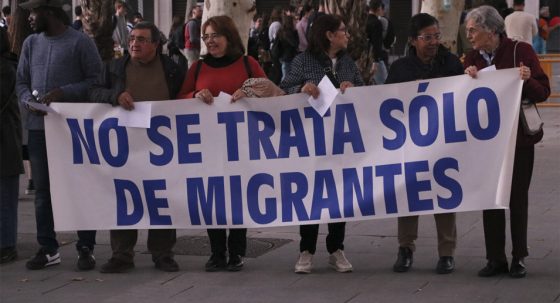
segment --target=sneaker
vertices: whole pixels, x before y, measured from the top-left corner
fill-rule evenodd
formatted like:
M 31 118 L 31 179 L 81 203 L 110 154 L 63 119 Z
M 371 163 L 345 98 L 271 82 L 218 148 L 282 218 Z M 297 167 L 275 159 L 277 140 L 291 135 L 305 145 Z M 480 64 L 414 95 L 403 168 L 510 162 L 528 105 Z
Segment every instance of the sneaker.
M 114 258 L 110 258 L 107 263 L 101 266 L 100 272 L 103 273 L 124 273 L 134 268 L 135 266 L 133 262 L 129 262 L 123 261 L 119 259 Z
M 233 272 L 242 270 L 244 263 L 242 256 L 238 255 L 230 255 L 227 265 L 227 270 Z
M 213 253 L 210 258 L 205 265 L 205 270 L 208 272 L 213 272 L 222 270 L 226 268 L 227 266 L 227 262 L 225 254 L 215 254 Z
M 17 252 L 15 248 L 16 247 L 5 247 L 7 248 L 2 248 L 0 251 L 0 264 L 3 264 L 11 262 L 17 259 Z
M 43 269 L 49 266 L 60 264 L 61 260 L 60 255 L 57 251 L 52 252 L 48 252 L 45 248 L 41 248 L 32 259 L 26 262 L 26 267 L 31 270 L 36 270 Z
M 85 270 L 90 270 L 94 268 L 96 264 L 95 258 L 93 254 L 93 252 L 90 248 L 86 246 L 83 246 L 78 249 L 78 257 L 77 266 L 78 270 L 87 271 Z
M 35 189 L 34 184 L 32 179 L 30 179 L 28 183 L 28 185 L 25 191 L 26 196 L 27 195 L 31 195 L 35 194 Z
M 295 273 L 304 273 L 306 274 L 311 273 L 312 266 L 312 262 L 313 254 L 309 253 L 310 252 L 306 250 L 306 251 L 301 252 L 297 261 L 295 265 Z
M 161 257 L 154 261 L 155 265 L 156 268 L 162 271 L 167 272 L 175 272 L 179 271 L 179 266 L 177 262 L 170 256 L 163 256 L 165 257 Z
M 339 249 L 338 250 L 331 254 L 329 258 L 329 263 L 333 269 L 334 268 L 337 272 L 350 272 L 354 269 L 350 263 L 345 256 L 343 251 Z

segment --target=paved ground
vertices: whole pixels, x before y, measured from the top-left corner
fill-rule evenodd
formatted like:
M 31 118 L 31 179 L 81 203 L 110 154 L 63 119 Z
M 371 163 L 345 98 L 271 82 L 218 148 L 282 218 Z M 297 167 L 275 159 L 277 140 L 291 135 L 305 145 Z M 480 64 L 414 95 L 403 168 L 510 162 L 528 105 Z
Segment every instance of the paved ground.
M 347 224 L 346 253 L 355 268 L 354 273 L 340 274 L 328 268 L 324 240 L 325 227 L 322 227 L 313 273 L 309 275 L 293 274 L 293 266 L 298 253 L 298 227 L 251 230 L 248 237 L 288 239 L 292 241 L 259 257 L 247 259 L 246 268 L 240 273 L 207 273 L 202 270 L 207 257 L 187 255 L 176 256 L 182 270 L 177 273 L 163 273 L 154 269 L 145 245 L 145 232 L 142 233 L 137 247 L 136 268 L 132 273 L 111 275 L 101 274 L 96 270 L 89 272 L 78 272 L 74 269 L 76 258 L 74 247 L 75 235 L 71 233 L 58 234 L 65 245 L 61 248 L 62 264 L 40 271 L 25 270 L 25 261 L 36 249 L 32 196 L 23 196 L 20 202 L 19 243 L 20 257 L 18 261 L 0 267 L 0 303 L 23 302 L 200 302 L 397 302 L 478 302 L 482 303 L 513 302 L 560 302 L 560 125 L 560 107 L 541 108 L 546 127 L 544 141 L 537 146 L 535 170 L 530 195 L 529 237 L 530 255 L 526 261 L 529 271 L 527 278 L 517 280 L 504 276 L 480 279 L 475 273 L 485 264 L 481 212 L 462 213 L 457 216 L 459 240 L 456 256 L 456 271 L 449 275 L 437 275 L 434 270 L 437 259 L 435 223 L 431 215 L 420 219 L 420 233 L 412 271 L 404 274 L 392 273 L 391 268 L 396 256 L 396 219 L 366 221 Z M 98 232 L 96 254 L 99 263 L 105 262 L 110 254 L 107 232 Z M 202 231 L 181 230 L 178 235 L 205 235 Z

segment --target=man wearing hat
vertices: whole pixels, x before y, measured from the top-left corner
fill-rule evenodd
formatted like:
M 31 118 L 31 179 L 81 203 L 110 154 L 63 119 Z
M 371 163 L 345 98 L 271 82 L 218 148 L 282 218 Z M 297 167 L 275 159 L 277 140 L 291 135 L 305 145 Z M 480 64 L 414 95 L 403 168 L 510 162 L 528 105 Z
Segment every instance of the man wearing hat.
M 102 64 L 95 45 L 86 35 L 70 27 L 70 20 L 62 8 L 62 0 L 31 0 L 20 4 L 21 7 L 31 11 L 29 19 L 31 28 L 36 32 L 24 41 L 17 70 L 16 89 L 20 101 L 38 101 L 47 105 L 53 102 L 88 102 L 87 91 L 100 73 Z M 37 238 L 40 248 L 36 255 L 25 264 L 28 269 L 36 270 L 61 263 L 56 237 L 51 202 L 45 132 L 43 116 L 47 113 L 27 107 L 29 113 L 25 126 L 29 130 L 28 149 L 36 188 L 35 203 Z M 95 262 L 93 255 L 95 240 L 95 231 L 78 231 L 78 240 L 76 246 L 78 253 L 77 266 L 79 270 L 89 270 L 94 268 Z M 32 91 L 38 91 L 38 99 L 33 96 Z M 55 153 L 48 157 L 57 157 Z

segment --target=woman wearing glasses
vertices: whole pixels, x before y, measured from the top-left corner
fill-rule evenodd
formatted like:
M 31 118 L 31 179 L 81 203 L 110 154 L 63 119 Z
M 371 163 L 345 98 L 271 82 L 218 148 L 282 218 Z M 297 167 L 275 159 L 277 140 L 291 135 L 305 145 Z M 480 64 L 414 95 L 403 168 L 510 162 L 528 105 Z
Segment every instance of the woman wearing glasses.
M 212 104 L 216 96 L 222 91 L 232 95 L 232 101 L 236 101 L 246 96 L 247 90 L 241 89 L 245 81 L 250 78 L 267 78 L 256 60 L 251 57 L 244 56 L 245 50 L 238 31 L 232 19 L 226 16 L 216 16 L 208 19 L 202 26 L 202 39 L 206 46 L 208 52 L 201 60 L 194 62 L 189 71 L 179 94 L 179 98 L 197 98 L 208 104 Z M 246 237 L 247 229 L 230 229 L 228 238 L 226 229 L 208 229 L 212 254 L 205 267 L 206 271 L 212 272 L 221 270 L 238 271 L 242 269 L 246 248 Z M 229 261 L 226 257 L 226 252 L 229 252 Z
M 528 194 L 533 168 L 535 151 L 533 142 L 524 138 L 521 123 L 518 123 L 517 136 L 513 168 L 509 208 L 510 214 L 512 253 L 511 267 L 509 268 L 505 252 L 506 234 L 506 221 L 505 210 L 501 209 L 483 210 L 483 221 L 486 251 L 487 265 L 477 273 L 482 277 L 488 277 L 508 273 L 514 278 L 525 278 L 527 271 L 523 259 L 528 256 L 527 239 L 528 213 Z M 531 102 L 544 102 L 550 94 L 549 79 L 542 69 L 537 56 L 531 46 L 527 43 L 513 41 L 506 37 L 504 26 L 504 21 L 500 15 L 492 6 L 481 6 L 469 12 L 465 19 L 467 36 L 472 45 L 474 50 L 466 55 L 464 63 L 466 73 L 475 78 L 478 70 L 494 64 L 497 69 L 519 67 L 520 79 L 524 81 L 522 89 L 522 98 L 526 98 Z
M 407 56 L 397 60 L 392 64 L 385 84 L 398 83 L 423 79 L 429 79 L 463 74 L 463 68 L 459 59 L 440 44 L 441 34 L 437 19 L 428 14 L 420 13 L 411 18 L 409 29 L 409 40 L 410 48 Z M 440 274 L 451 273 L 454 269 L 454 252 L 456 245 L 456 234 L 455 213 L 434 214 L 438 236 L 438 246 L 439 260 L 436 267 L 436 272 Z M 398 238 L 399 246 L 398 257 L 393 267 L 394 272 L 406 272 L 411 268 L 415 246 L 414 242 L 417 238 L 418 232 L 418 216 L 398 217 Z
M 356 65 L 350 56 L 345 52 L 348 42 L 348 35 L 345 24 L 339 16 L 325 15 L 316 19 L 311 28 L 308 49 L 293 59 L 290 71 L 281 83 L 280 87 L 288 94 L 292 94 L 301 92 L 317 98 L 320 92 L 317 86 L 326 74 L 336 88 L 340 88 L 343 93 L 346 88 L 365 85 Z M 327 249 L 330 254 L 329 263 L 337 272 L 352 272 L 352 266 L 345 256 L 343 243 L 345 234 L 345 222 L 328 224 L 328 234 L 326 240 Z M 310 273 L 312 268 L 312 258 L 315 252 L 319 228 L 318 224 L 300 226 L 300 255 L 295 267 L 295 273 Z

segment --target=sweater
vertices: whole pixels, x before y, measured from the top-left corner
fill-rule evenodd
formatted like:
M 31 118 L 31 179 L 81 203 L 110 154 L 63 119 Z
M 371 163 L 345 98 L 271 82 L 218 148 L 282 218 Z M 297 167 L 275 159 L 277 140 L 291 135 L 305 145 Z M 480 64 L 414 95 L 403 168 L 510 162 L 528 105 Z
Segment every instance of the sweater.
M 124 57 L 112 60 L 103 66 L 103 71 L 89 91 L 89 97 L 93 102 L 106 103 L 110 103 L 114 105 L 118 105 L 118 97 L 122 92 L 126 90 L 126 67 L 130 59 L 130 55 L 125 55 Z M 184 78 L 184 71 L 167 56 L 159 54 L 159 59 L 161 60 L 169 93 L 170 99 L 175 99 Z
M 521 62 L 531 70 L 531 78 L 525 81 L 522 88 L 522 99 L 526 98 L 535 103 L 545 101 L 550 94 L 550 86 L 548 77 L 541 68 L 538 58 L 531 45 L 518 41 L 514 64 L 514 51 L 516 42 L 506 37 L 502 36 L 498 47 L 492 60 L 492 64 L 498 69 L 502 69 L 511 68 L 519 66 Z M 488 64 L 478 50 L 473 50 L 465 56 L 464 65 L 465 68 L 473 65 L 479 70 L 488 66 Z M 522 129 L 521 120 L 519 120 L 517 132 L 517 147 L 525 147 L 534 144 L 525 140 Z
M 209 89 L 214 97 L 218 96 L 221 91 L 232 95 L 236 90 L 241 88 L 245 80 L 249 78 L 243 59 L 243 55 L 235 59 L 226 57 L 218 58 L 214 58 L 207 54 L 201 66 L 195 84 L 195 74 L 198 61 L 194 63 L 189 71 L 180 91 L 177 98 L 194 98 L 195 93 L 203 89 Z M 256 60 L 252 57 L 248 57 L 249 66 L 252 74 L 252 78 L 266 78 L 266 75 Z
M 69 27 L 59 36 L 47 36 L 43 33 L 29 35 L 24 42 L 20 56 L 17 72 L 16 91 L 21 102 L 34 100 L 31 92 L 36 89 L 39 93 L 39 97 L 43 96 L 55 88 L 60 88 L 64 92 L 61 102 L 88 102 L 88 89 L 95 81 L 101 71 L 102 63 L 96 47 L 92 40 L 83 33 Z M 27 116 L 26 128 L 32 130 L 44 130 L 44 121 L 43 116 L 31 114 Z
M 423 63 L 416 55 L 414 47 L 411 48 L 408 56 L 396 60 L 391 66 L 385 84 L 406 82 L 411 81 L 459 75 L 464 73 L 463 67 L 459 59 L 442 46 L 440 46 L 436 56 L 430 64 Z

